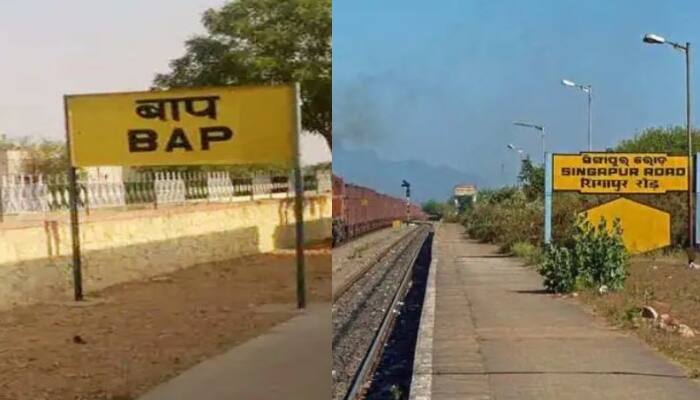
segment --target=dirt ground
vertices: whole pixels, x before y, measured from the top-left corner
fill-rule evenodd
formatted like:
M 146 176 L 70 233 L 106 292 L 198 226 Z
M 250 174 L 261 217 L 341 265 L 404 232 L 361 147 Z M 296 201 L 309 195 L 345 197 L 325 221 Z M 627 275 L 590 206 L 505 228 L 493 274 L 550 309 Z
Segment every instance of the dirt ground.
M 84 303 L 39 304 L 0 313 L 0 400 L 121 400 L 134 399 L 147 390 L 198 363 L 262 333 L 295 315 L 295 260 L 292 254 L 271 254 L 247 257 L 226 262 L 198 266 L 143 282 L 128 283 L 110 288 L 90 298 Z M 307 276 L 309 302 L 331 302 L 331 253 L 318 250 L 307 256 Z
M 632 258 L 629 277 L 623 291 L 600 296 L 595 293 L 581 293 L 581 300 L 592 306 L 596 312 L 604 316 L 617 326 L 633 330 L 646 342 L 686 366 L 691 376 L 700 376 L 700 270 L 689 270 L 686 266 L 687 262 L 684 253 L 671 256 L 638 256 Z M 639 318 L 639 310 L 645 305 L 651 305 L 659 313 L 667 313 L 680 323 L 688 325 L 698 333 L 694 338 L 684 338 L 677 334 L 659 329 Z

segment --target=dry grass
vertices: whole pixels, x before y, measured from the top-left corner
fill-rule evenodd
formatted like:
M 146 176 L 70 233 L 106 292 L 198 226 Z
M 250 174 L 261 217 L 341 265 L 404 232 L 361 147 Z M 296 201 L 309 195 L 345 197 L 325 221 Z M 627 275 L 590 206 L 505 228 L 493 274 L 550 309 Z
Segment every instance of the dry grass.
M 650 305 L 660 313 L 668 313 L 673 318 L 697 331 L 700 330 L 700 271 L 687 269 L 685 255 L 679 254 L 670 255 L 650 255 L 633 257 L 631 261 L 630 275 L 622 291 L 601 296 L 592 292 L 581 294 L 581 300 L 593 306 L 594 310 L 618 326 L 633 330 L 646 342 L 686 366 L 692 376 L 700 375 L 700 332 L 693 338 L 683 338 L 676 334 L 658 329 L 638 319 L 639 309 L 645 305 Z

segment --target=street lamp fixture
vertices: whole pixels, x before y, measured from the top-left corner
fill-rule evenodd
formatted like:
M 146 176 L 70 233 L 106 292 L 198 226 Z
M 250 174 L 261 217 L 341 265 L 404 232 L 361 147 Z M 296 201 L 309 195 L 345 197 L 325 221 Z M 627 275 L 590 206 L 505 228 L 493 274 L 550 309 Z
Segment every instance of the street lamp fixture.
M 591 111 L 592 103 L 592 85 L 587 85 L 579 84 L 570 80 L 562 79 L 561 83 L 565 86 L 577 88 L 586 93 L 588 98 L 588 150 L 592 152 L 592 115 Z
M 685 54 L 686 80 L 686 125 L 687 141 L 688 163 L 688 189 L 687 194 L 688 218 L 687 225 L 689 245 L 688 250 L 689 262 L 693 262 L 695 242 L 694 227 L 693 188 L 693 179 L 694 172 L 693 168 L 692 145 L 691 118 L 690 68 L 691 50 L 690 42 L 686 42 L 685 45 L 668 40 L 661 36 L 649 33 L 643 37 L 643 42 L 650 44 L 667 44 L 678 50 L 682 50 Z
M 663 37 L 653 34 L 646 34 L 643 38 L 643 42 L 650 44 L 663 44 L 667 41 Z
M 658 35 L 652 34 L 646 34 L 643 38 L 643 42 L 650 44 L 667 44 L 673 47 L 684 51 L 689 52 L 690 43 L 687 41 L 685 45 L 676 42 L 670 41 Z
M 512 144 L 507 144 L 507 148 L 516 152 L 520 155 L 521 161 L 523 158 L 524 160 L 527 155 L 524 151 L 523 149 L 519 148 Z
M 521 163 L 520 168 L 522 168 L 522 164 L 525 160 L 529 158 L 529 154 L 528 156 L 523 149 L 519 148 L 512 144 L 507 144 L 507 148 L 514 151 L 518 153 Z M 516 175 L 516 188 L 518 185 L 518 175 Z
M 521 122 L 516 122 L 512 123 L 517 126 L 529 128 L 537 130 L 541 132 L 542 149 L 543 163 L 545 162 L 546 152 L 546 140 L 545 138 L 546 134 L 544 126 L 529 123 Z
M 562 79 L 561 81 L 562 85 L 570 87 L 575 87 L 583 91 L 584 92 L 589 92 L 591 89 L 591 85 L 585 85 L 579 84 L 570 80 Z

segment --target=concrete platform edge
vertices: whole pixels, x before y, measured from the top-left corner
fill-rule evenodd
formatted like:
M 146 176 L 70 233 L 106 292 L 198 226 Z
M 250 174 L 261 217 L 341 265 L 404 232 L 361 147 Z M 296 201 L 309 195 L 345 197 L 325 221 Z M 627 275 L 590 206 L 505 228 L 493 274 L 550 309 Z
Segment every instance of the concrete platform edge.
M 432 363 L 433 353 L 433 339 L 435 318 L 436 290 L 436 272 L 438 265 L 438 261 L 437 252 L 434 251 L 429 269 L 428 279 L 422 311 L 420 324 L 414 357 L 413 373 L 410 391 L 410 400 L 429 400 L 432 396 L 432 387 L 433 367 Z M 433 241 L 433 248 L 435 249 L 437 245 L 437 235 L 435 235 Z

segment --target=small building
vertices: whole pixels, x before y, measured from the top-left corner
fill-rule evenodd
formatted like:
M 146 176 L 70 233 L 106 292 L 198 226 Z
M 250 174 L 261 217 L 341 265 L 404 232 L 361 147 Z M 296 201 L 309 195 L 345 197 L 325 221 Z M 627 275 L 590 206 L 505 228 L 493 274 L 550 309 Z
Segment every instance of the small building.
M 477 189 L 476 185 L 468 184 L 459 184 L 461 185 L 456 185 L 454 188 L 454 197 L 462 197 L 469 196 L 471 197 L 476 195 L 478 190 Z
M 477 195 L 478 191 L 476 185 L 470 184 L 459 184 L 454 187 L 453 194 L 453 198 L 456 206 L 460 212 L 465 210 L 471 203 L 475 203 L 477 199 Z

